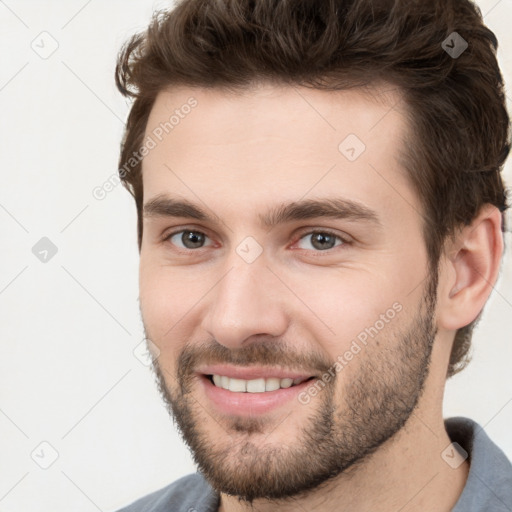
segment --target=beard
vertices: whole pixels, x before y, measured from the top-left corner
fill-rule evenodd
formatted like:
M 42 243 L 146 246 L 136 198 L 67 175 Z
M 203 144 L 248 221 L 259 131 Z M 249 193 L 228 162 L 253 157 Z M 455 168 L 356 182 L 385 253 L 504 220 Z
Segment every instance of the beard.
M 437 287 L 437 272 L 431 274 L 417 314 L 406 324 L 392 330 L 388 325 L 375 342 L 370 342 L 349 364 L 357 370 L 349 381 L 343 380 L 343 370 L 327 384 L 307 406 L 297 402 L 297 407 L 309 407 L 308 415 L 301 423 L 296 435 L 285 442 L 272 443 L 268 438 L 281 423 L 285 425 L 288 417 L 297 425 L 292 412 L 278 422 L 267 417 L 234 417 L 214 419 L 190 392 L 196 379 L 194 372 L 200 363 L 227 363 L 235 365 L 269 365 L 301 370 L 313 370 L 311 374 L 325 373 L 334 363 L 318 352 L 304 354 L 271 340 L 265 340 L 232 350 L 212 340 L 201 345 L 186 345 L 177 359 L 174 376 L 169 373 L 167 380 L 157 360 L 153 360 L 153 368 L 163 400 L 183 439 L 190 449 L 200 472 L 217 492 L 235 496 L 250 504 L 256 499 L 285 502 L 307 495 L 311 491 L 327 485 L 338 475 L 351 474 L 383 444 L 402 429 L 416 407 L 423 391 L 428 372 L 436 331 L 434 319 Z M 225 435 L 213 435 L 209 423 L 224 428 Z

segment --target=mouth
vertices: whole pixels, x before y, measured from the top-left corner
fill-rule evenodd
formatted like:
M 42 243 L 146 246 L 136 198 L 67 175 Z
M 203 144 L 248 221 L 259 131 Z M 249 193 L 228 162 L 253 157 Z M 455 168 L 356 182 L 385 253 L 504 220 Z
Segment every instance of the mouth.
M 285 407 L 302 406 L 298 398 L 317 377 L 313 375 L 279 369 L 248 367 L 244 368 L 224 365 L 218 365 L 201 368 L 197 374 L 201 389 L 207 401 L 208 406 L 217 412 L 231 416 L 259 416 Z
M 274 377 L 250 379 L 233 378 L 223 375 L 213 374 L 204 376 L 215 386 L 222 389 L 237 393 L 261 393 L 272 392 L 281 389 L 285 389 L 296 386 L 313 379 L 313 376 L 309 377 L 286 378 Z

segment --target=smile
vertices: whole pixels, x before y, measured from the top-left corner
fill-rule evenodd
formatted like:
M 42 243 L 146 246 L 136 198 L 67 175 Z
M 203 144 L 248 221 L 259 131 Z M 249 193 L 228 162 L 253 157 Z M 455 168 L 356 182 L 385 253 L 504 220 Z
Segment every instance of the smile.
M 233 392 L 242 393 L 261 393 L 273 391 L 289 388 L 295 386 L 312 378 L 297 378 L 293 379 L 289 378 L 280 378 L 276 377 L 264 378 L 258 378 L 249 380 L 236 378 L 231 378 L 227 376 L 214 374 L 208 376 L 213 384 L 217 387 Z

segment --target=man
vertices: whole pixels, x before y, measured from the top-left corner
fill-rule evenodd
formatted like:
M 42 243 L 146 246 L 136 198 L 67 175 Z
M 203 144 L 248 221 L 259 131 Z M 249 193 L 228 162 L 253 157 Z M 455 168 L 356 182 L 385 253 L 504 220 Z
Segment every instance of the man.
M 116 78 L 121 92 L 134 97 L 120 158 L 120 177 L 137 202 L 140 258 L 140 301 L 142 317 L 161 392 L 200 470 L 136 502 L 124 511 L 383 511 L 512 511 L 512 465 L 479 425 L 467 418 L 442 419 L 444 381 L 465 366 L 473 328 L 499 275 L 507 199 L 500 172 L 509 150 L 509 125 L 493 33 L 483 25 L 480 11 L 467 0 L 432 1 L 306 0 L 183 0 L 171 11 L 158 13 L 146 33 L 134 36 L 119 55 Z

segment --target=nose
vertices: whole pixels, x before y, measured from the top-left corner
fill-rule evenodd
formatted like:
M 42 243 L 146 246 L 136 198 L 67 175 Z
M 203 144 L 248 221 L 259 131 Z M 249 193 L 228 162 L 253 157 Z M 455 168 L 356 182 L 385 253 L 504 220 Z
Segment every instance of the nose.
M 240 347 L 253 335 L 282 336 L 288 327 L 288 316 L 284 306 L 286 302 L 286 294 L 283 286 L 266 265 L 265 259 L 261 257 L 251 263 L 246 263 L 235 253 L 229 262 L 226 273 L 210 294 L 208 309 L 203 317 L 203 327 L 217 342 L 228 348 L 235 349 Z

